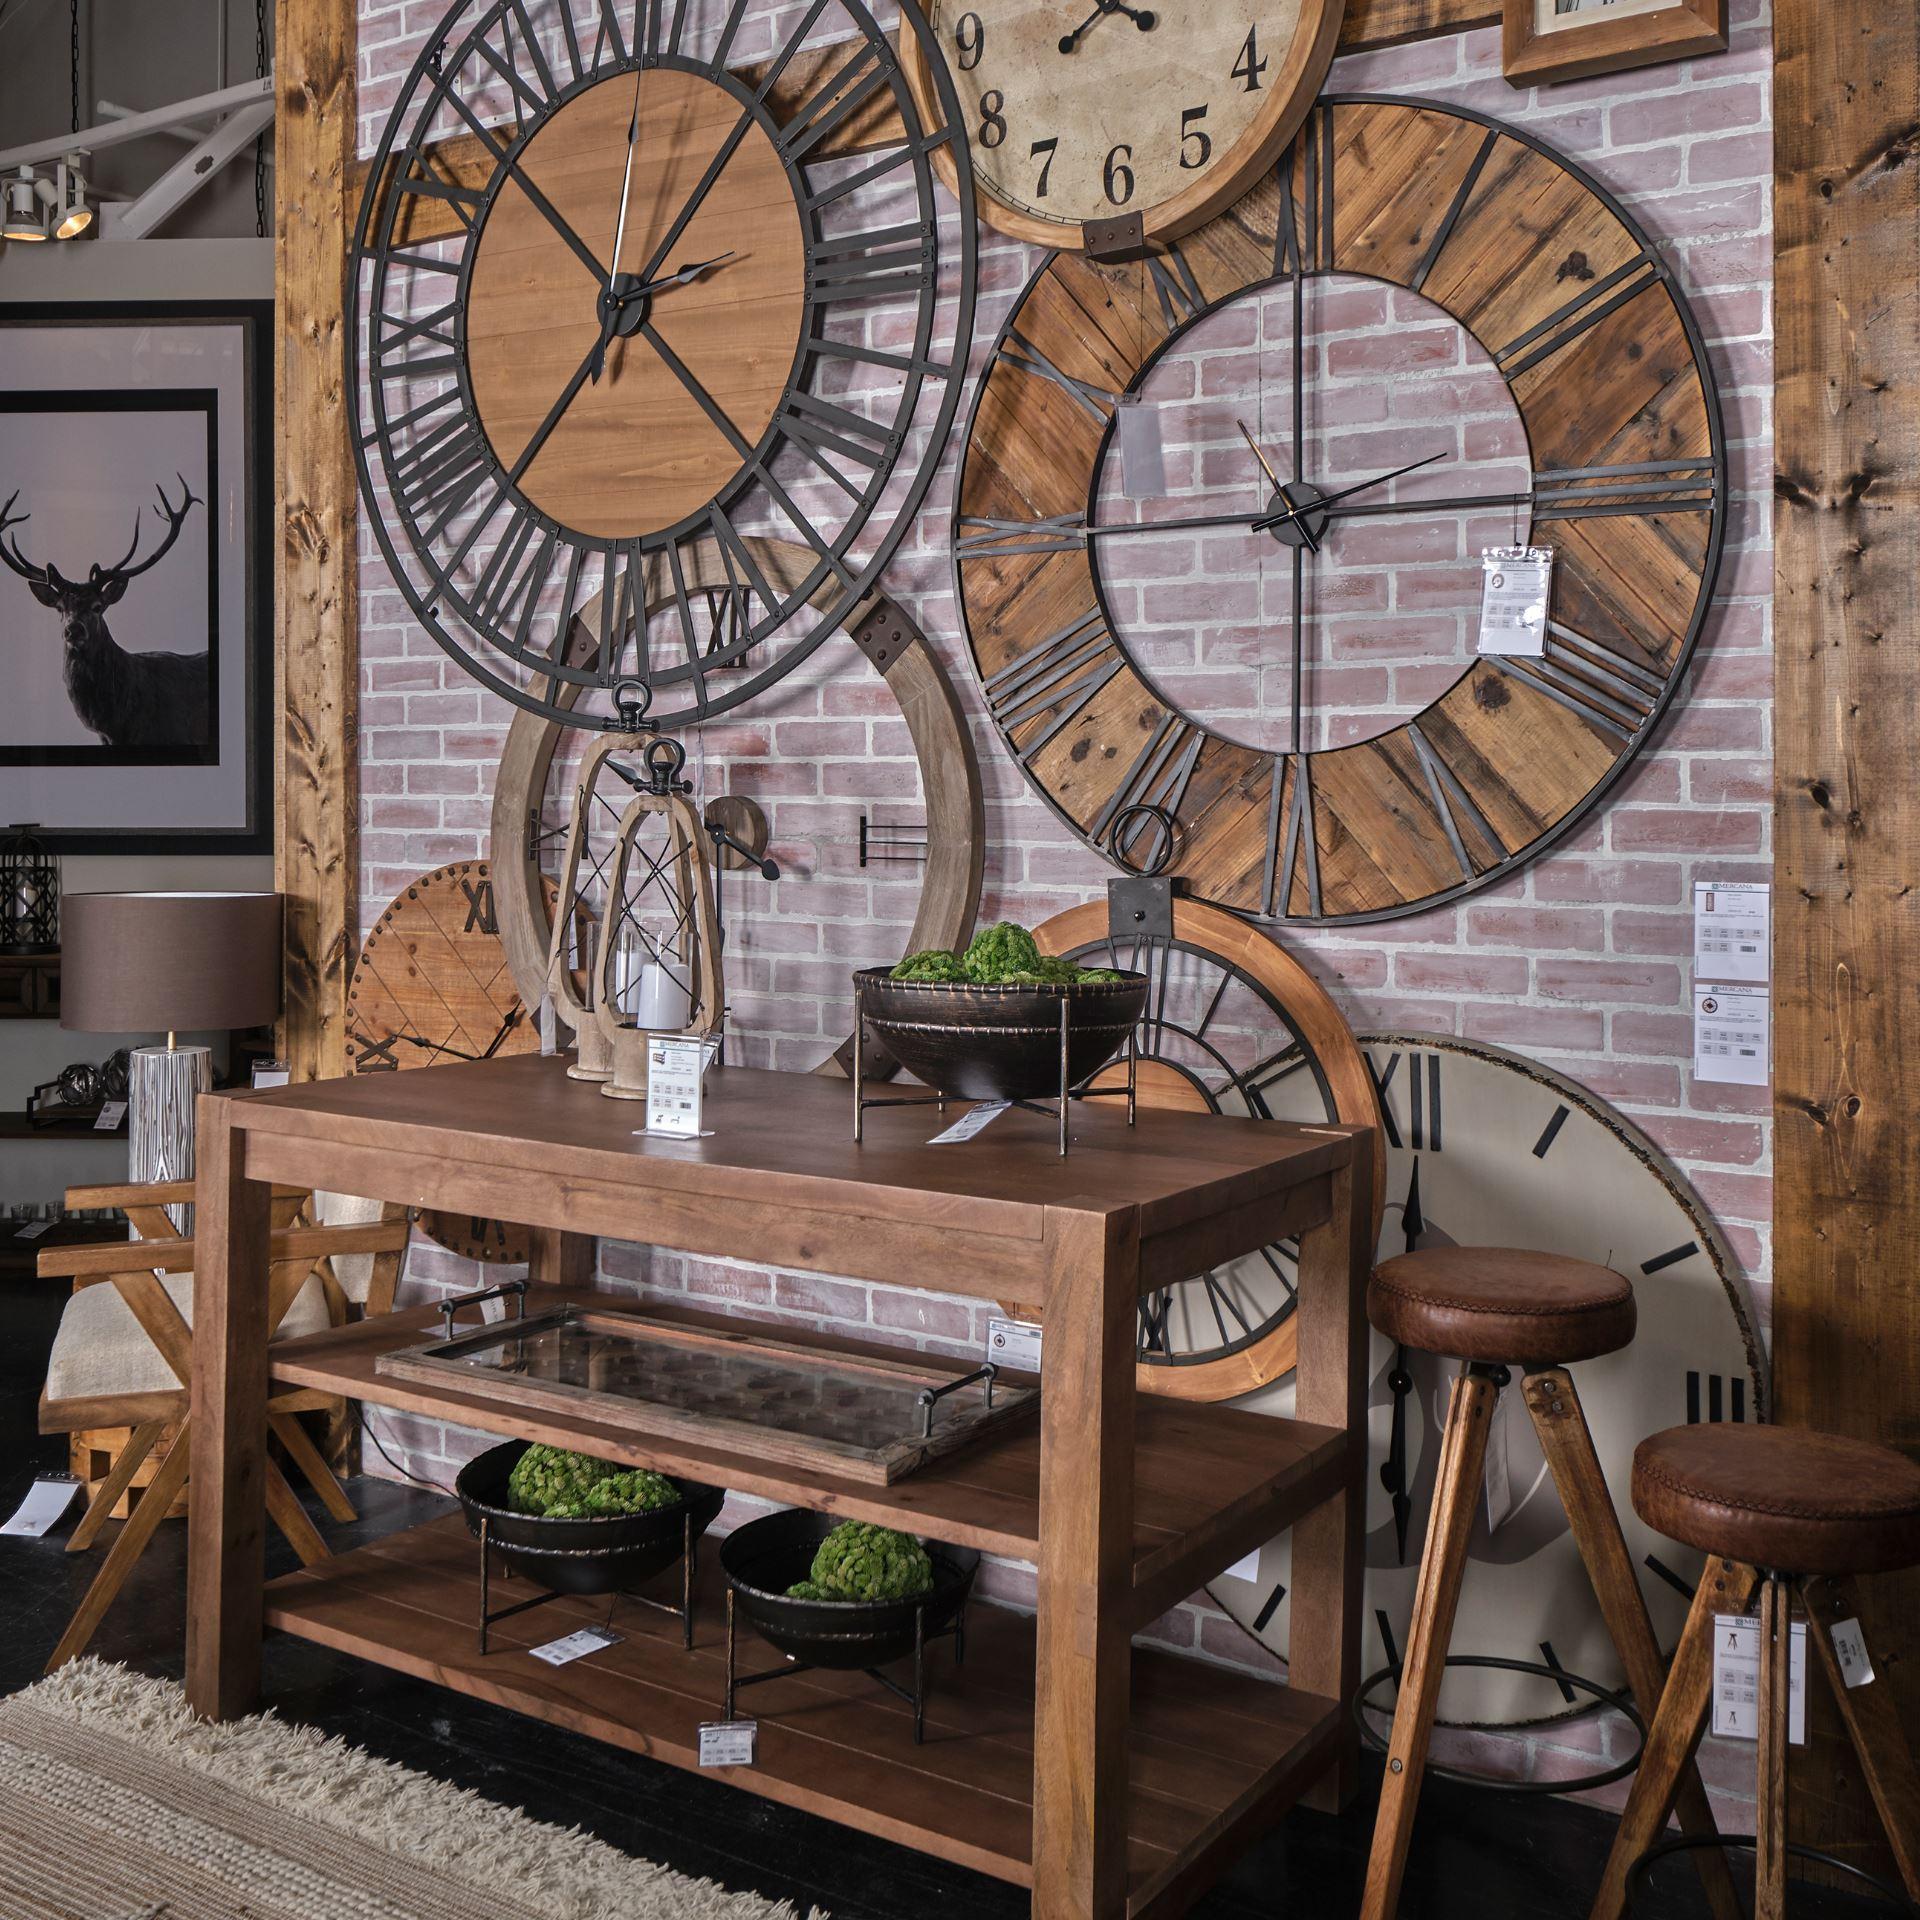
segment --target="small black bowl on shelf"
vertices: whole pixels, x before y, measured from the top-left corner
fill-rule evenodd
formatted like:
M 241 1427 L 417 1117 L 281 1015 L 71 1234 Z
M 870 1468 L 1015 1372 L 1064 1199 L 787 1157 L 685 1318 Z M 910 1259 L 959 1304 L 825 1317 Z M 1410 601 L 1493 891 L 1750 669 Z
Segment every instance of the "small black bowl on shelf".
M 553 1519 L 520 1511 L 509 1503 L 508 1482 L 513 1468 L 530 1443 L 516 1439 L 487 1450 L 461 1469 L 454 1484 L 472 1534 L 481 1544 L 480 1652 L 487 1652 L 488 1630 L 493 1623 L 557 1597 L 620 1594 L 683 1619 L 685 1644 L 691 1648 L 698 1543 L 721 1509 L 725 1490 L 676 1479 L 681 1501 L 650 1512 Z M 524 1577 L 546 1591 L 510 1607 L 489 1611 L 492 1564 L 496 1556 L 505 1574 Z M 682 1601 L 677 1607 L 632 1591 L 641 1583 L 679 1561 L 683 1564 Z
M 920 1102 L 869 1098 L 865 1090 L 864 1036 L 869 1033 L 909 1073 L 942 1097 L 1029 1105 L 1042 1100 L 1059 1100 L 1061 1154 L 1067 1151 L 1066 1099 L 1128 1048 L 1146 1006 L 1150 982 L 1141 972 L 1123 971 L 1116 980 L 1064 984 L 993 984 L 896 980 L 885 967 L 856 971 L 856 1140 L 862 1136 L 861 1118 L 869 1107 Z M 1132 1114 L 1131 1070 L 1125 1091 Z
M 787 1589 L 808 1578 L 819 1544 L 840 1522 L 833 1516 L 792 1508 L 744 1524 L 722 1541 L 719 1558 L 728 1584 L 728 1647 L 725 1717 L 731 1721 L 739 1688 L 814 1668 L 864 1671 L 913 1707 L 916 1744 L 923 1737 L 926 1649 L 931 1641 L 951 1636 L 955 1642 L 956 1665 L 963 1664 L 965 1611 L 981 1558 L 976 1550 L 926 1542 L 933 1569 L 933 1586 L 914 1598 L 867 1601 L 824 1601 L 792 1597 Z M 762 1674 L 736 1676 L 734 1624 L 738 1612 L 790 1663 Z M 877 1670 L 884 1664 L 910 1656 L 915 1664 L 911 1692 Z

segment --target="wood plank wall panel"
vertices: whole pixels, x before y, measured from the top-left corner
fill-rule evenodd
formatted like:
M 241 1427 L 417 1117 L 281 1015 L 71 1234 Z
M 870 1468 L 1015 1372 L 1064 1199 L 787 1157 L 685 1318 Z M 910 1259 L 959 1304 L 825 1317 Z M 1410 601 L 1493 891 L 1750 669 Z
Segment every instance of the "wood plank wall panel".
M 1339 38 L 1338 51 L 1343 54 L 1499 24 L 1502 16 L 1498 0 L 1350 0 Z
M 1776 668 L 1774 1359 L 1778 1413 L 1786 1420 L 1920 1447 L 1920 1161 L 1912 1142 L 1920 1091 L 1920 1028 L 1912 1016 L 1913 976 L 1920 959 L 1920 793 L 1912 774 L 1920 723 L 1913 702 L 1914 582 L 1920 571 L 1920 96 L 1915 9 L 1878 0 L 1781 0 L 1775 16 Z M 1794 1837 L 1862 1862 L 1877 1852 L 1876 1825 L 1831 1707 L 1815 1687 L 1821 1714 L 1813 1746 L 1791 1757 Z M 1920 1724 L 1920 1579 L 1863 1582 L 1876 1649 L 1900 1654 L 1892 1679 L 1908 1727 Z
M 354 0 L 278 0 L 276 51 L 276 317 L 278 328 L 275 519 L 278 557 L 275 660 L 279 698 L 276 752 L 276 883 L 288 901 L 281 1048 L 297 1079 L 344 1073 L 346 987 L 357 945 L 358 790 L 357 767 L 358 604 L 355 476 L 348 439 L 353 410 L 343 385 L 349 228 L 347 179 L 355 148 L 357 16 Z

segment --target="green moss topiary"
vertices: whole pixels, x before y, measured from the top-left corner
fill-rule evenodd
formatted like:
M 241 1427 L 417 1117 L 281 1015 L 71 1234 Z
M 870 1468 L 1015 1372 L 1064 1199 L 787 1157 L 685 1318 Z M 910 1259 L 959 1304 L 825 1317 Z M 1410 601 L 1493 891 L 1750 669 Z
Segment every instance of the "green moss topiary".
M 819 1544 L 808 1577 L 788 1588 L 789 1597 L 848 1602 L 914 1598 L 933 1589 L 933 1567 L 929 1555 L 912 1536 L 868 1523 L 849 1521 L 836 1526 Z
M 515 1463 L 508 1480 L 508 1504 L 518 1512 L 546 1518 L 585 1518 L 653 1511 L 676 1504 L 683 1498 L 672 1480 L 647 1468 L 630 1469 L 585 1455 L 537 1443 L 529 1447 Z

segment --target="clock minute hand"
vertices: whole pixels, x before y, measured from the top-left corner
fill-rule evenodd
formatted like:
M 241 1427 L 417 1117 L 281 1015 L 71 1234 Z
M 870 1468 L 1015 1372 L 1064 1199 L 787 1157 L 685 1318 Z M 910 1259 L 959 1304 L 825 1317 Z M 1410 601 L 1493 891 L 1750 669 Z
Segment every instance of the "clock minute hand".
M 1444 453 L 1437 453 L 1384 474 L 1361 481 L 1326 495 L 1304 507 L 1290 508 L 1285 512 L 1268 515 L 1253 522 L 1253 531 L 1266 532 L 1305 512 L 1324 512 L 1334 504 L 1364 490 L 1385 484 L 1445 457 Z
M 730 250 L 723 254 L 704 261 L 684 265 L 671 274 L 646 284 L 620 296 L 621 304 L 644 295 L 650 295 L 668 288 L 693 282 L 719 266 L 740 257 L 737 250 Z

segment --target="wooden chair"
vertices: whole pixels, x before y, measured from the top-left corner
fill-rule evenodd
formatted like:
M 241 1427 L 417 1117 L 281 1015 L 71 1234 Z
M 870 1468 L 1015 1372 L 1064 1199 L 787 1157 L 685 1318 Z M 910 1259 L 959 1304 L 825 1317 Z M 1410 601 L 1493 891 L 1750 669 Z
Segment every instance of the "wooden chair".
M 87 1549 L 170 1426 L 173 1444 L 112 1546 L 46 1665 L 49 1673 L 83 1651 L 163 1519 L 186 1488 L 190 1455 L 193 1241 L 176 1235 L 165 1209 L 194 1201 L 192 1182 L 71 1189 L 70 1207 L 122 1207 L 142 1239 L 46 1249 L 38 1259 L 41 1276 L 71 1278 L 75 1286 L 55 1339 L 38 1421 L 43 1434 L 123 1427 L 128 1433 L 67 1544 L 70 1553 Z M 287 1337 L 391 1309 L 411 1227 L 404 1210 L 334 1196 L 277 1190 L 273 1200 L 267 1325 Z M 355 1510 L 298 1415 L 335 1408 L 335 1399 L 311 1389 L 273 1395 L 267 1411 L 270 1429 L 336 1520 L 351 1521 Z M 278 1465 L 267 1464 L 267 1510 L 305 1564 L 327 1557 L 327 1548 Z

